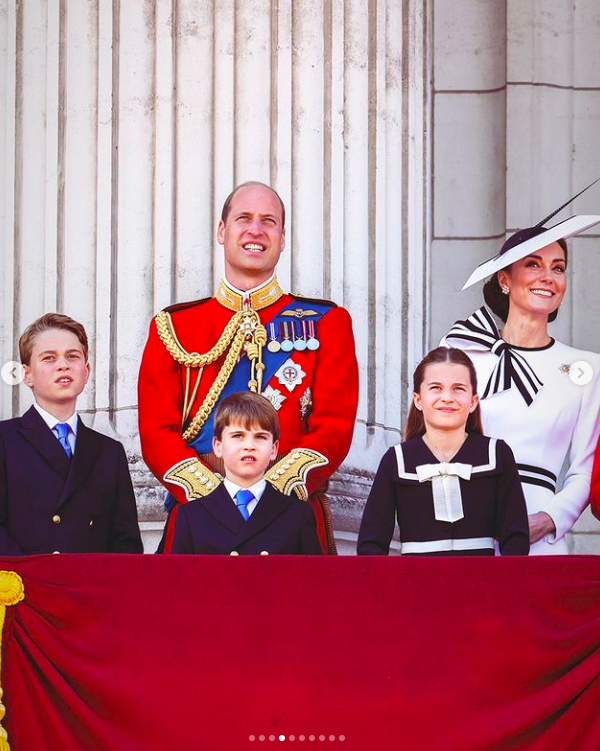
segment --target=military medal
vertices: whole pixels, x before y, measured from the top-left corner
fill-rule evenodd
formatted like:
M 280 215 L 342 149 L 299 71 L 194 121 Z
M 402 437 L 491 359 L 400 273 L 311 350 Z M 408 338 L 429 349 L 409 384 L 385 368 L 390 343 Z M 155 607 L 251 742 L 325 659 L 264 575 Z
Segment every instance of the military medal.
M 301 384 L 303 379 L 307 375 L 290 357 L 279 369 L 275 374 L 275 376 L 281 385 L 285 387 L 291 393 L 295 387 Z
M 272 353 L 277 353 L 281 348 L 281 344 L 278 340 L 276 332 L 276 326 L 273 322 L 269 324 L 270 336 L 270 340 L 267 345 L 267 350 Z
M 274 389 L 270 386 L 268 386 L 262 393 L 263 396 L 268 399 L 276 410 L 282 409 L 281 407 L 286 398 L 286 397 L 282 395 L 280 389 Z
M 294 324 L 293 323 L 294 349 L 297 351 L 303 351 L 307 348 L 307 343 L 305 339 L 303 334 L 301 335 L 298 334 Z M 301 321 L 298 328 L 303 327 L 305 322 Z
M 321 344 L 315 335 L 315 321 L 308 321 L 309 336 L 308 340 L 306 343 L 307 349 L 313 351 L 317 350 Z
M 289 327 L 289 322 L 282 322 L 283 332 L 283 340 L 281 343 L 281 350 L 285 352 L 289 352 L 294 349 L 294 345 L 291 339 Z

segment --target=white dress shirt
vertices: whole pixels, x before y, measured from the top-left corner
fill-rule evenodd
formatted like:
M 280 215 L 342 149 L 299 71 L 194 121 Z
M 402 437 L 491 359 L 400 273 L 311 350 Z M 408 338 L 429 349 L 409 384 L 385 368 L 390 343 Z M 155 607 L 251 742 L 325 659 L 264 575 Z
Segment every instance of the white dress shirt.
M 35 408 L 56 437 L 58 441 L 58 433 L 55 429 L 55 425 L 62 423 L 68 424 L 71 429 L 67 437 L 73 453 L 75 452 L 76 439 L 78 420 L 78 416 L 75 411 L 67 420 L 59 420 L 41 407 L 37 403 L 33 403 Z

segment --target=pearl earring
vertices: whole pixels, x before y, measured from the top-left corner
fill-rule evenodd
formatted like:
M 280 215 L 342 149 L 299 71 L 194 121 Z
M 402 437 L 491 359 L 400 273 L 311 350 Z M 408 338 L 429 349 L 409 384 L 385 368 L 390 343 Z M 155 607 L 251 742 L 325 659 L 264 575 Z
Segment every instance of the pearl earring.
M 509 295 L 509 287 L 506 285 L 501 285 L 501 290 L 503 294 L 508 295 Z

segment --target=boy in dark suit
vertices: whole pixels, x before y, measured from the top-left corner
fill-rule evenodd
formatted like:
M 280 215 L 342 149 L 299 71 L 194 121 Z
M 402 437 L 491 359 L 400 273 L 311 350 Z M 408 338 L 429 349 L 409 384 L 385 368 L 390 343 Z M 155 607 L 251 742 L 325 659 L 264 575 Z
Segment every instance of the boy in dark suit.
M 22 417 L 0 422 L 0 555 L 12 555 L 55 552 L 143 552 L 134 494 L 124 449 L 120 443 L 85 426 L 76 413 L 76 402 L 90 375 L 87 335 L 83 326 L 65 315 L 51 313 L 43 316 L 28 327 L 19 340 L 20 357 L 25 371 L 24 382 L 34 391 L 35 403 Z
M 305 502 L 279 492 L 264 477 L 268 466 L 277 456 L 280 428 L 276 410 L 266 398 L 249 391 L 228 396 L 217 408 L 214 421 L 213 452 L 224 462 L 225 478 L 216 489 L 202 499 L 193 500 L 181 506 L 176 519 L 172 553 L 218 554 L 321 554 L 322 550 L 317 535 L 315 518 L 311 506 Z

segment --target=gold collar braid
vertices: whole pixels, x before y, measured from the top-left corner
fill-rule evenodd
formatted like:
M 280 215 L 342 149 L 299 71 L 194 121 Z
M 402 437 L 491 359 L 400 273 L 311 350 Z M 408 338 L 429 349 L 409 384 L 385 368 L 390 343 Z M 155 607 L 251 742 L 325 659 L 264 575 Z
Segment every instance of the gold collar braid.
M 170 314 L 164 310 L 157 314 L 155 321 L 159 337 L 172 357 L 186 369 L 186 386 L 182 411 L 182 424 L 187 420 L 198 389 L 204 366 L 216 361 L 229 349 L 222 365 L 202 404 L 188 427 L 182 434 L 184 440 L 190 442 L 196 438 L 209 416 L 241 355 L 244 350 L 251 362 L 251 375 L 248 384 L 248 390 L 260 393 L 262 389 L 262 379 L 265 366 L 262 360 L 262 350 L 268 341 L 267 333 L 256 311 L 249 308 L 234 313 L 213 348 L 204 354 L 187 352 L 178 341 Z M 199 368 L 194 387 L 190 398 L 190 368 Z
M 281 298 L 284 293 L 280 286 L 276 277 L 273 278 L 258 288 L 250 292 L 248 296 L 249 307 L 256 311 L 258 311 L 274 303 Z M 234 289 L 222 279 L 215 296 L 219 303 L 230 310 L 235 311 L 242 311 L 244 307 L 244 293 Z

